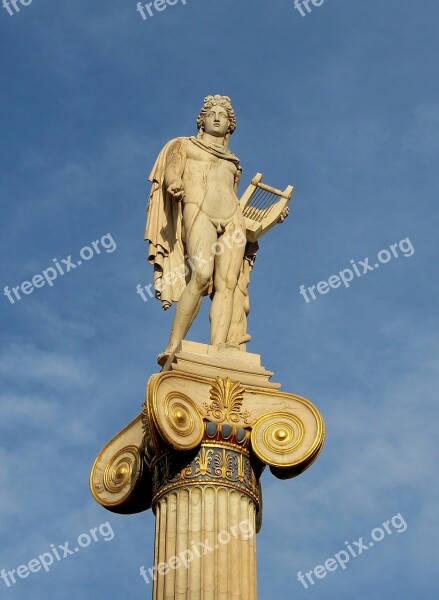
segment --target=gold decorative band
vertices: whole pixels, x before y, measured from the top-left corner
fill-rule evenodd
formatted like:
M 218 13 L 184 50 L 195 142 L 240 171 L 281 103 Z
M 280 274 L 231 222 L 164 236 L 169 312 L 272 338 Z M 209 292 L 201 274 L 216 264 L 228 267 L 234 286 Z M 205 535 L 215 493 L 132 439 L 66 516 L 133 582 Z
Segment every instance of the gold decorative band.
M 202 443 L 197 453 L 185 453 L 186 456 L 167 453 L 157 460 L 152 468 L 153 472 L 153 504 L 164 494 L 173 489 L 199 484 L 228 487 L 238 490 L 250 497 L 258 504 L 259 500 L 258 481 L 247 451 L 230 447 L 225 444 L 214 443 Z

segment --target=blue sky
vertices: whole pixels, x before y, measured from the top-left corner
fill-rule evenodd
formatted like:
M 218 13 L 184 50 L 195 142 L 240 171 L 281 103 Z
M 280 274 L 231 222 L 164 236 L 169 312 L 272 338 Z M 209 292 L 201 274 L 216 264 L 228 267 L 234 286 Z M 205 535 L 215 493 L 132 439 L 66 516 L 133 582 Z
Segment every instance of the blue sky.
M 258 170 L 272 186 L 296 185 L 289 219 L 263 239 L 251 282 L 250 346 L 285 390 L 307 397 L 319 407 L 327 424 L 327 441 L 320 459 L 300 478 L 281 482 L 264 473 L 264 526 L 258 537 L 259 598 L 336 600 L 436 598 L 437 588 L 437 385 L 438 381 L 437 284 L 439 105 L 437 20 L 439 8 L 434 0 L 327 0 L 303 18 L 290 1 L 188 0 L 142 21 L 134 0 L 56 1 L 34 0 L 12 16 L 0 7 L 1 105 L 2 288 L 17 286 L 64 258 L 110 233 L 116 247 L 13 303 L 1 296 L 0 423 L 0 569 L 11 570 L 109 520 L 115 539 L 94 544 L 9 588 L 0 579 L 0 597 L 25 600 L 56 599 L 147 598 L 151 592 L 138 574 L 140 565 L 152 566 L 153 514 L 124 517 L 110 514 L 95 503 L 88 490 L 89 468 L 98 450 L 139 412 L 147 378 L 156 370 L 155 357 L 165 346 L 172 316 L 155 301 L 143 302 L 135 292 L 137 283 L 147 284 L 151 277 L 143 235 L 148 173 L 160 148 L 170 137 L 194 134 L 196 116 L 205 95 L 215 93 L 231 95 L 239 124 L 230 144 L 244 165 L 241 191 Z M 297 581 L 297 571 L 309 571 L 340 550 L 400 512 L 408 529 L 392 535 L 307 589 Z M 415 252 L 398 258 L 306 304 L 299 285 L 313 286 L 368 256 L 373 265 L 379 252 L 408 237 Z M 208 300 L 188 338 L 206 342 Z

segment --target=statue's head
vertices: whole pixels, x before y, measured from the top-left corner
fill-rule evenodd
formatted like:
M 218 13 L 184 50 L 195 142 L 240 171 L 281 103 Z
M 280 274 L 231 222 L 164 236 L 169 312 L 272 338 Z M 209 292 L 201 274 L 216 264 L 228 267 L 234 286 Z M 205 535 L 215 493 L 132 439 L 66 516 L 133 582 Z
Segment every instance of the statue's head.
M 216 137 L 229 138 L 236 128 L 236 120 L 234 111 L 229 97 L 220 95 L 210 95 L 205 98 L 203 106 L 197 119 L 198 136 L 205 132 Z

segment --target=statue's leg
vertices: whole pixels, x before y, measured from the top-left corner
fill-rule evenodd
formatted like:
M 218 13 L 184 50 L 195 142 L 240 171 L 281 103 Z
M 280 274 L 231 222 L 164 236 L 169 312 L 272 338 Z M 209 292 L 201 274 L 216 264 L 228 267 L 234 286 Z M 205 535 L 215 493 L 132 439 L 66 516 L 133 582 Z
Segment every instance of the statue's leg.
M 242 242 L 242 236 L 234 236 L 231 228 L 227 228 L 224 234 L 218 238 L 221 253 L 217 253 L 215 257 L 214 282 L 214 288 L 215 290 L 210 312 L 211 330 L 211 345 L 224 344 L 227 340 L 232 319 L 234 299 L 234 294 L 237 284 L 244 256 L 245 246 Z M 242 215 L 238 212 L 233 224 L 234 228 L 244 226 Z
M 169 343 L 163 355 L 170 355 L 186 335 L 201 306 L 202 297 L 206 290 L 212 277 L 214 265 L 212 246 L 217 240 L 217 234 L 214 226 L 205 214 L 194 204 L 187 204 L 184 208 L 184 222 L 186 247 L 190 265 L 192 270 L 190 280 L 177 303 Z

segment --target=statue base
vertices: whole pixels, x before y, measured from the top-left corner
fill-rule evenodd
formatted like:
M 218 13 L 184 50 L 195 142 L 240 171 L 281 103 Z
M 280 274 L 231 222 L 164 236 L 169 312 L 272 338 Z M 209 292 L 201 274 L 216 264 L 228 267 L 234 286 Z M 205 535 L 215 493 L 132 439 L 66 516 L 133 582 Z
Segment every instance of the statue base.
M 208 345 L 196 342 L 183 340 L 162 368 L 162 372 L 169 371 L 175 371 L 212 378 L 228 376 L 231 380 L 238 381 L 244 385 L 264 387 L 270 389 L 279 389 L 282 385 L 269 381 L 274 373 L 266 370 L 261 364 L 261 359 L 260 355 L 241 351 L 233 347 Z

